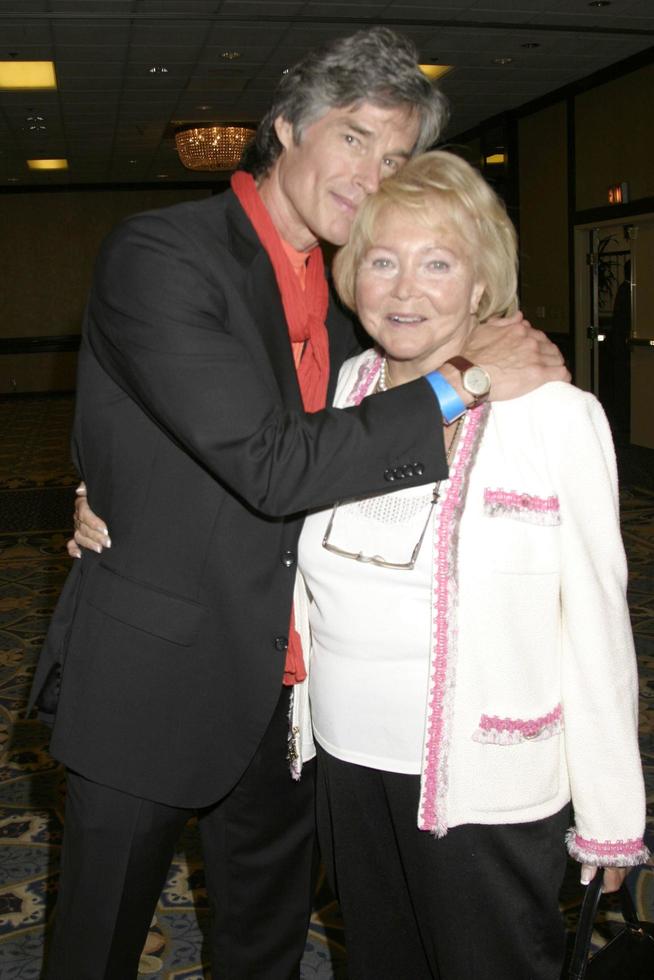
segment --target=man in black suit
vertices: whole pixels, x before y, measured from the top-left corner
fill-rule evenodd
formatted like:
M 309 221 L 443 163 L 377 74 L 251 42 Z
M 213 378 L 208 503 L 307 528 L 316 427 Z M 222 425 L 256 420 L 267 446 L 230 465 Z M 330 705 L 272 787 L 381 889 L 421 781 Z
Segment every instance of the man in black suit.
M 313 775 L 309 764 L 298 784 L 289 776 L 286 745 L 291 686 L 283 686 L 297 546 L 303 511 L 343 497 L 388 490 L 396 478 L 408 485 L 435 481 L 446 475 L 441 422 L 472 401 L 455 366 L 365 401 L 357 410 L 304 412 L 298 376 L 305 354 L 290 343 L 273 257 L 313 253 L 319 239 L 344 244 L 358 203 L 411 154 L 433 144 L 445 118 L 443 99 L 418 72 L 414 46 L 385 28 L 356 34 L 308 57 L 284 76 L 246 164 L 279 242 L 265 245 L 235 192 L 131 218 L 109 237 L 98 261 L 86 318 L 80 361 L 73 447 L 92 502 L 112 530 L 112 549 L 76 561 L 57 608 L 32 690 L 44 710 L 53 716 L 52 752 L 69 770 L 59 909 L 47 975 L 52 980 L 131 980 L 181 827 L 197 811 L 212 911 L 211 943 L 215 976 L 232 979 L 297 977 L 310 909 L 313 847 Z M 480 329 L 464 356 L 487 367 L 494 397 L 508 397 L 565 374 L 558 353 L 527 325 L 515 323 Z M 330 405 L 339 366 L 356 347 L 351 324 L 331 298 L 326 317 L 330 373 L 324 398 Z

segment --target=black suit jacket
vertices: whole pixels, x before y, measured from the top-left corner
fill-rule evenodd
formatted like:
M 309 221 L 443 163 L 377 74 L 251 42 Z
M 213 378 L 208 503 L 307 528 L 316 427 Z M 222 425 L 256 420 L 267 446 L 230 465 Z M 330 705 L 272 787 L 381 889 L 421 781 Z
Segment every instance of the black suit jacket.
M 214 803 L 235 784 L 254 752 L 279 698 L 302 512 L 340 498 L 390 489 L 389 472 L 406 463 L 422 462 L 423 476 L 407 476 L 402 485 L 436 480 L 446 474 L 437 402 L 424 380 L 365 400 L 359 408 L 304 414 L 280 298 L 271 265 L 234 195 L 227 194 L 133 217 L 115 231 L 101 250 L 88 307 L 80 358 L 73 448 L 93 506 L 107 521 L 114 545 L 101 556 L 88 552 L 74 564 L 55 614 L 32 690 L 36 697 L 56 662 L 63 665 L 51 747 L 56 758 L 95 781 L 171 805 L 194 807 Z M 354 347 L 352 325 L 332 300 L 328 316 L 331 363 L 330 400 L 339 366 Z

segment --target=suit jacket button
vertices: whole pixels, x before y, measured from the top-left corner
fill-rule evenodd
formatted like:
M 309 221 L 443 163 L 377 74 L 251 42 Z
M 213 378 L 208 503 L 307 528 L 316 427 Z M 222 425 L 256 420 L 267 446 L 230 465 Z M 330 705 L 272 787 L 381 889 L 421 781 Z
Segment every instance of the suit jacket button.
M 393 482 L 396 478 L 395 473 L 392 469 L 386 469 L 384 472 L 384 479 L 389 482 Z
M 275 649 L 281 652 L 288 650 L 288 640 L 286 636 L 279 636 L 275 638 L 274 643 Z
M 290 568 L 295 565 L 296 559 L 296 555 L 291 551 L 289 550 L 284 552 L 281 557 L 281 561 L 286 568 Z
M 404 478 L 404 474 L 402 468 L 403 467 L 396 467 L 393 472 L 394 472 L 396 478 L 398 479 L 402 479 Z
M 414 474 L 421 477 L 424 473 L 424 466 L 421 462 L 417 462 L 413 464 Z

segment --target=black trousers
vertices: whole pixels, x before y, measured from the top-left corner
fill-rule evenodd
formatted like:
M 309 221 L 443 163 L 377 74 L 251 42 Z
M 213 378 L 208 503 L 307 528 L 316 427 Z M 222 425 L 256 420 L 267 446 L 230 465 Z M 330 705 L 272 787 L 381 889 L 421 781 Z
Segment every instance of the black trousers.
M 466 825 L 453 828 L 440 840 L 416 827 L 420 777 L 389 773 L 341 762 L 319 748 L 317 782 L 318 836 L 327 875 L 340 903 L 344 918 L 349 980 L 559 980 L 564 954 L 564 928 L 557 901 L 566 863 L 564 835 L 569 822 L 569 807 L 552 817 L 530 823 L 498 826 Z
M 286 759 L 289 695 L 285 690 L 254 758 L 235 788 L 215 805 L 197 813 L 212 913 L 210 941 L 213 977 L 217 980 L 287 980 L 298 977 L 310 915 L 315 866 L 314 763 L 304 768 L 301 782 L 292 781 Z M 49 980 L 133 980 L 137 975 L 139 959 L 181 830 L 194 811 L 151 802 L 94 783 L 69 771 L 60 887 L 53 938 L 45 976 Z

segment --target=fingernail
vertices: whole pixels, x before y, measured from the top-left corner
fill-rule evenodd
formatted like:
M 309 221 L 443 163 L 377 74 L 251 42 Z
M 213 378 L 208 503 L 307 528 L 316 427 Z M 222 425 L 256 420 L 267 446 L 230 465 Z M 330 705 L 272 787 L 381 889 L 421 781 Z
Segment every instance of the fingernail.
M 581 876 L 580 881 L 582 885 L 587 886 L 592 881 L 592 877 L 586 872 L 582 872 Z
M 98 554 L 102 553 L 102 546 L 98 544 L 96 544 L 94 545 L 94 549 Z
M 105 547 L 107 548 L 111 548 L 112 543 L 110 538 L 107 536 L 105 543 Z

